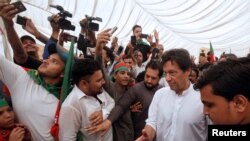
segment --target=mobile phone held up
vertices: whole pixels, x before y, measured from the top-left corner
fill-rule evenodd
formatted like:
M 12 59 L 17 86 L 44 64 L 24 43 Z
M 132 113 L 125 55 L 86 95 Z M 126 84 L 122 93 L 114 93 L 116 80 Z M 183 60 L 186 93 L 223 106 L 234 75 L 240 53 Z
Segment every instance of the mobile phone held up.
M 139 37 L 143 38 L 147 38 L 148 36 L 148 34 L 141 34 L 141 36 Z
M 26 10 L 26 8 L 22 2 L 20 1 L 15 2 L 10 4 L 15 6 L 14 7 L 18 10 L 17 11 L 16 13 L 18 13 L 22 12 Z
M 114 26 L 110 32 L 111 36 L 118 28 L 116 25 L 115 28 Z
M 21 25 L 24 26 L 26 25 L 27 20 L 28 19 L 19 15 L 17 15 L 16 22 L 16 23 Z

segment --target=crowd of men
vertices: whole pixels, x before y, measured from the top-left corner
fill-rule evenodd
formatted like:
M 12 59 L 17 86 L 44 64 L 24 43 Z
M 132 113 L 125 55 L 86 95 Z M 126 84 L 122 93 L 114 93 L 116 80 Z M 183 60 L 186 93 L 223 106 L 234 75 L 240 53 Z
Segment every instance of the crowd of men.
M 233 54 L 223 54 L 217 62 L 211 62 L 206 54 L 201 53 L 199 57 L 199 64 L 195 64 L 194 59 L 187 50 L 181 48 L 171 49 L 166 49 L 160 44 L 159 33 L 155 30 L 153 35 L 142 36 L 142 28 L 139 24 L 133 26 L 131 40 L 126 47 L 119 46 L 117 37 L 112 38 L 111 29 L 107 29 L 96 35 L 94 31 L 82 27 L 80 35 L 88 33 L 87 40 L 89 45 L 94 47 L 95 51 L 88 54 L 83 49 L 83 55 L 73 57 L 73 64 L 71 74 L 66 74 L 66 63 L 70 56 L 69 52 L 63 48 L 63 31 L 58 27 L 57 22 L 61 17 L 57 15 L 52 16 L 50 22 L 52 29 L 51 38 L 46 37 L 36 28 L 30 18 L 23 27 L 26 31 L 45 44 L 42 59 L 38 54 L 38 50 L 35 39 L 28 35 L 19 37 L 15 29 L 13 19 L 16 15 L 16 9 L 13 5 L 6 3 L 0 3 L 0 14 L 4 23 L 8 40 L 13 50 L 13 63 L 0 54 L 0 79 L 3 84 L 4 98 L 0 100 L 0 141 L 74 141 L 78 140 L 91 141 L 164 141 L 168 140 L 177 141 L 206 141 L 208 134 L 208 124 L 250 124 L 250 56 L 238 58 Z M 70 75 L 70 90 L 65 100 L 62 102 L 62 84 L 66 75 Z M 79 48 L 83 45 L 79 38 L 77 44 Z M 107 43 L 112 40 L 111 47 L 107 47 Z M 59 125 L 57 129 L 53 128 L 55 123 Z M 86 24 L 86 20 L 81 20 L 82 24 Z

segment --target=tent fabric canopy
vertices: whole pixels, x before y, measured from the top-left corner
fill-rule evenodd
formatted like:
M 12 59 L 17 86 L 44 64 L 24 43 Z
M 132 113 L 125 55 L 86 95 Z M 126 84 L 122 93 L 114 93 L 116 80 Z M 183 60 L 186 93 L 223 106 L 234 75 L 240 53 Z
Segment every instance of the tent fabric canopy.
M 124 46 L 128 43 L 132 34 L 132 27 L 137 24 L 142 26 L 142 32 L 146 34 L 152 34 L 155 28 L 159 33 L 160 43 L 164 45 L 165 50 L 173 48 L 184 48 L 188 50 L 191 55 L 198 56 L 201 47 L 205 47 L 209 49 L 209 42 L 212 41 L 215 56 L 219 57 L 222 52 L 230 53 L 234 53 L 238 56 L 246 56 L 250 51 L 250 1 L 246 0 L 195 0 L 23 0 L 27 10 L 19 14 L 32 19 L 34 23 L 42 33 L 50 36 L 51 30 L 47 17 L 58 12 L 55 8 L 48 7 L 50 4 L 63 6 L 61 7 L 73 14 L 73 18 L 66 18 L 71 21 L 76 27 L 76 31 L 66 31 L 78 37 L 80 30 L 79 21 L 87 15 L 102 18 L 102 22 L 94 21 L 99 24 L 99 32 L 107 28 L 118 26 L 118 30 L 112 35 L 118 37 L 120 44 Z M 27 34 L 21 27 L 20 25 L 16 25 L 19 35 Z

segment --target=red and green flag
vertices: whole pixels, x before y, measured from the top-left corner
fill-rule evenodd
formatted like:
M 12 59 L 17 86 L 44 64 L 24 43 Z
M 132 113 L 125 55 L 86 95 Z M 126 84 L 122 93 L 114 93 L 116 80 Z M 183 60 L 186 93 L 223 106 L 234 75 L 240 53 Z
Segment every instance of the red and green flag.
M 214 51 L 211 41 L 210 42 L 210 57 L 209 55 L 210 59 L 210 62 L 215 62 Z

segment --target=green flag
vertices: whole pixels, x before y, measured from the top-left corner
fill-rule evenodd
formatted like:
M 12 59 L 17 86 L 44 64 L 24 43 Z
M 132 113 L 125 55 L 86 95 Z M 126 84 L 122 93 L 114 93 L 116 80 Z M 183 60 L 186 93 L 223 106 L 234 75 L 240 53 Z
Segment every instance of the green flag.
M 215 62 L 214 52 L 213 47 L 211 41 L 210 42 L 210 62 Z
M 71 87 L 70 81 L 72 68 L 73 63 L 73 59 L 74 53 L 73 55 L 74 49 L 74 40 L 71 40 L 71 43 L 68 56 L 64 71 L 64 76 L 62 84 L 61 93 L 60 105 L 62 105 L 63 102 L 66 98 L 69 93 L 70 93 Z
M 70 81 L 72 68 L 73 62 L 73 58 L 74 44 L 74 40 L 71 40 L 71 44 L 70 47 L 69 52 L 64 52 L 58 48 L 57 49 L 58 54 L 64 58 L 68 59 L 66 61 L 66 63 L 64 69 L 64 76 L 61 89 L 60 96 L 61 94 L 60 98 L 55 115 L 55 118 L 54 123 L 51 128 L 50 131 L 51 135 L 53 136 L 55 141 L 59 141 L 58 135 L 59 133 L 59 119 L 60 109 L 63 102 L 66 98 L 70 92 L 71 88 Z

